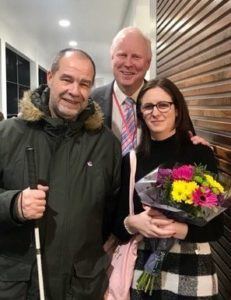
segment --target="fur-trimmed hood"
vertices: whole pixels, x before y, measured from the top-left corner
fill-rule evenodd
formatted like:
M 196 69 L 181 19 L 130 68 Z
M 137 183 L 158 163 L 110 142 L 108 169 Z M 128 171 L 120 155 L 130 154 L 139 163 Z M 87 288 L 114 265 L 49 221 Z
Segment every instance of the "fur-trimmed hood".
M 48 104 L 49 100 L 49 88 L 45 85 L 43 85 L 34 91 L 29 91 L 25 93 L 22 99 L 19 104 L 20 108 L 19 117 L 20 118 L 26 121 L 33 122 L 39 121 L 43 119 L 43 120 L 47 120 L 52 119 L 50 115 Z M 81 112 L 77 119 L 75 123 L 82 123 L 83 127 L 87 130 L 95 130 L 100 129 L 103 125 L 103 114 L 101 109 L 99 105 L 95 102 L 89 99 L 89 103 L 85 110 Z M 77 126 L 80 127 L 82 126 Z

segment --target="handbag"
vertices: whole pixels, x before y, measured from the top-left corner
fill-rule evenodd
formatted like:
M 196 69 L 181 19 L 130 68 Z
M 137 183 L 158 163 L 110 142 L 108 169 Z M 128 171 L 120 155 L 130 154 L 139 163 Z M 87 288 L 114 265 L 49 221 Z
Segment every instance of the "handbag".
M 127 243 L 118 245 L 114 251 L 112 258 L 111 265 L 112 269 L 111 273 L 109 277 L 109 285 L 104 297 L 104 300 L 130 300 L 130 291 L 137 254 L 138 243 L 141 241 L 142 237 L 141 235 L 134 235 Z M 133 149 L 130 153 L 130 167 L 131 171 L 130 174 L 129 197 L 129 215 L 134 215 L 134 207 L 133 198 L 135 181 L 136 163 L 136 154 Z

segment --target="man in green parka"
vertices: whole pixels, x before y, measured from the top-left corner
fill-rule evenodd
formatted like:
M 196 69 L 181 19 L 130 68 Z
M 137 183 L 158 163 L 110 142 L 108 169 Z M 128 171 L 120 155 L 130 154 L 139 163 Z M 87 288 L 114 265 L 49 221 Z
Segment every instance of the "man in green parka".
M 32 92 L 28 92 L 21 101 L 19 117 L 0 122 L 0 285 L 0 300 L 35 300 L 39 298 L 33 228 L 35 219 L 39 223 L 45 294 L 47 300 L 102 300 L 108 282 L 105 270 L 107 263 L 107 258 L 103 250 L 103 244 L 108 235 L 115 205 L 115 195 L 119 187 L 121 155 L 120 144 L 113 134 L 103 124 L 103 118 L 100 108 L 89 97 L 95 76 L 95 65 L 89 55 L 82 50 L 72 49 L 64 49 L 58 53 L 48 75 L 48 86 L 43 86 Z M 37 189 L 30 189 L 26 155 L 26 146 L 34 147 L 38 182 Z

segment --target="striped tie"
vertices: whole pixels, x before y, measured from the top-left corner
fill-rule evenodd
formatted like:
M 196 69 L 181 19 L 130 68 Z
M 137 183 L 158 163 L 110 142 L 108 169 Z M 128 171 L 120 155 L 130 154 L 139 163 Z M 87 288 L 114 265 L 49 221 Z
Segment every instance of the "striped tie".
M 131 150 L 135 148 L 136 146 L 136 130 L 137 132 L 135 113 L 134 100 L 130 98 L 126 98 L 124 101 L 123 105 L 124 111 L 124 117 L 122 121 L 122 132 L 121 136 L 122 154 L 123 156 Z

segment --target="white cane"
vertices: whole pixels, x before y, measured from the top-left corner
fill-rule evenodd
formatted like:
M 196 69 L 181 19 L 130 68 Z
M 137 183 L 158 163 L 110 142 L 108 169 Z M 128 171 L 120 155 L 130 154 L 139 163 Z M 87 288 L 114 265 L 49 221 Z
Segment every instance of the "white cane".
M 35 235 L 35 242 L 36 256 L 38 273 L 39 291 L 40 296 L 40 300 L 45 300 L 44 285 L 43 279 L 42 264 L 41 256 L 40 239 L 39 229 L 37 221 L 35 221 L 34 233 Z M 34 154 L 34 150 L 32 147 L 28 146 L 27 148 L 26 146 L 26 154 L 28 167 L 28 171 L 29 183 L 30 189 L 37 189 L 37 183 L 36 168 Z

